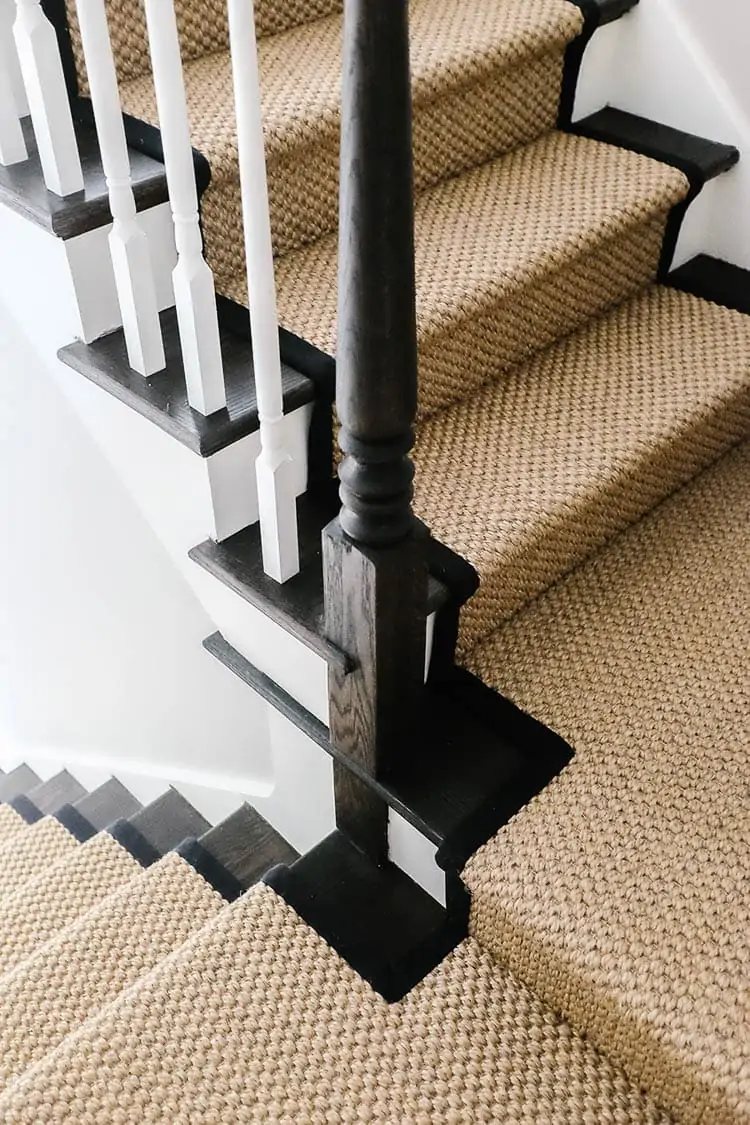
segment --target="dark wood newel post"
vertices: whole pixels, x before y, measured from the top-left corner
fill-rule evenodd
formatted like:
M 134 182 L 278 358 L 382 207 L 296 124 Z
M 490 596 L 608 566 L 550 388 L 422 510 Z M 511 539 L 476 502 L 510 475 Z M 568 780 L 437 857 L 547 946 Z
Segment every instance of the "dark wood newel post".
M 417 361 L 414 278 L 411 106 L 408 33 L 408 0 L 345 0 L 342 106 L 337 377 L 337 412 L 341 425 L 340 516 L 323 531 L 327 635 L 354 658 L 356 670 L 346 677 L 329 673 L 331 742 L 371 775 L 381 778 L 414 742 L 423 680 L 427 583 L 424 541 L 411 511 L 413 467 L 410 457 L 417 400 Z M 348 770 L 336 766 L 337 823 L 361 847 L 380 860 L 385 855 L 386 809 Z

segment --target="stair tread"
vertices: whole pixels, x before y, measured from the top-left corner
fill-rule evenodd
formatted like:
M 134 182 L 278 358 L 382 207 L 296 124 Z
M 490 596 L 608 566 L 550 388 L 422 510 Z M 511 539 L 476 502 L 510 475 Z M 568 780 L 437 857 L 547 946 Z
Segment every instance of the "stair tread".
M 128 818 L 142 810 L 143 806 L 118 779 L 113 777 L 91 792 L 78 800 L 75 804 L 77 811 L 90 822 L 92 826 L 98 830 L 102 830 L 120 818 Z
M 25 764 L 21 764 L 7 773 L 0 780 L 0 801 L 7 802 L 41 784 L 41 780 L 33 770 Z
M 0 1089 L 55 1047 L 90 1016 L 169 955 L 222 910 L 227 903 L 199 873 L 173 852 L 141 874 L 130 880 L 36 950 L 4 979 L 0 999 Z
M 114 1104 L 125 1117 L 147 1116 L 152 1123 L 269 1120 L 312 1121 L 327 1114 L 342 1120 L 359 1115 L 375 1125 L 401 1121 L 554 1121 L 562 1125 L 577 1125 L 584 1120 L 623 1125 L 668 1125 L 668 1118 L 617 1069 L 518 981 L 493 961 L 469 938 L 398 1004 L 388 1005 L 269 887 L 261 884 L 210 923 L 193 940 L 108 1007 L 13 1085 L 0 1100 L 0 1112 L 7 1125 L 72 1125 L 86 1115 L 105 1120 Z M 222 1080 L 207 1082 L 206 1043 L 212 1043 Z
M 244 804 L 230 816 L 202 836 L 200 842 L 223 867 L 247 889 L 273 866 L 280 863 L 291 864 L 299 857 L 296 851 L 250 804 Z
M 69 852 L 80 846 L 79 841 L 53 816 L 46 816 L 29 827 L 21 836 L 15 835 L 5 842 L 0 851 L 0 903 L 14 893 L 27 881 L 52 866 Z
M 689 182 L 679 170 L 651 159 L 585 138 L 554 132 L 537 141 L 425 192 L 417 201 L 415 216 L 415 259 L 420 368 L 420 414 L 422 418 L 465 396 L 473 387 L 641 287 L 655 276 L 666 217 L 671 207 L 686 196 Z M 279 259 L 276 268 L 279 314 L 282 325 L 329 354 L 335 350 L 337 302 L 337 239 L 331 235 Z M 238 275 L 227 288 L 227 295 L 246 304 L 245 280 Z
M 746 645 L 750 621 L 750 444 L 736 448 L 487 639 L 467 659 L 472 671 L 567 738 L 577 750 L 571 765 L 469 862 L 464 876 L 472 892 L 475 936 L 618 1062 L 680 1121 L 730 1123 L 750 1118 L 746 996 L 749 981 L 750 885 L 748 794 L 750 786 L 750 683 Z M 730 353 L 735 342 L 730 333 L 720 345 Z
M 175 848 L 186 838 L 199 837 L 212 826 L 177 789 L 171 788 L 166 793 L 157 798 L 143 809 L 129 818 L 130 823 L 158 853 L 164 854 Z
M 435 5 L 433 0 L 411 0 L 410 9 L 413 96 L 415 105 L 441 96 L 447 88 L 474 83 L 499 67 L 514 65 L 545 50 L 561 48 L 582 29 L 582 15 L 566 0 L 507 0 L 502 4 L 487 4 L 486 0 L 462 0 L 461 5 Z M 267 160 L 313 145 L 339 130 L 342 16 L 336 13 L 261 39 L 258 45 L 260 79 Z M 238 176 L 238 163 L 230 52 L 220 51 L 189 60 L 184 69 L 193 145 L 211 162 L 213 182 Z M 125 111 L 155 125 L 158 121 L 151 74 L 122 84 L 121 95 Z
M 67 770 L 63 770 L 29 791 L 25 795 L 36 807 L 43 814 L 53 814 L 65 804 L 71 804 L 86 796 L 86 789 Z
M 463 652 L 606 541 L 742 437 L 750 423 L 750 317 L 657 285 L 422 425 L 416 442 L 416 510 L 437 536 L 475 565 L 481 576 L 480 590 L 463 609 L 460 644 Z

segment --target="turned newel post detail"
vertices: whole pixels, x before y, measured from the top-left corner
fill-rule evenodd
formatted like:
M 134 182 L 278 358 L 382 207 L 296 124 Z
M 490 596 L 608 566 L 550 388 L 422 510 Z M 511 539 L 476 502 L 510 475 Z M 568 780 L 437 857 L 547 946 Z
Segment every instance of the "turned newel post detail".
M 345 0 L 342 108 L 337 375 L 337 413 L 341 424 L 340 515 L 323 533 L 327 636 L 349 654 L 357 667 L 346 677 L 330 673 L 330 726 L 332 743 L 371 776 L 383 777 L 410 748 L 417 732 L 424 665 L 427 578 L 423 535 L 411 509 L 413 468 L 410 456 L 417 402 L 417 362 L 414 278 L 411 112 L 408 41 L 408 0 Z M 386 847 L 386 810 L 345 767 L 337 767 L 336 787 L 338 824 L 371 854 L 384 858 Z

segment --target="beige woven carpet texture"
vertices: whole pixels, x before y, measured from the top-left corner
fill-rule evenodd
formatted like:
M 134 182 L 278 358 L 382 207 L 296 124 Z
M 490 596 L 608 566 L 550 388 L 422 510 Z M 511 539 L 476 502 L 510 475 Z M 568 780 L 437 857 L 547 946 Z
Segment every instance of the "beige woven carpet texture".
M 734 451 L 479 646 L 467 661 L 473 672 L 566 737 L 577 751 L 571 765 L 470 861 L 464 875 L 472 894 L 472 934 L 595 1043 L 686 1125 L 721 1125 L 750 1121 L 750 675 L 747 645 L 750 619 L 750 443 Z
M 18 833 L 22 833 L 29 826 L 22 816 L 14 810 L 10 804 L 2 803 L 0 806 L 0 849 Z
M 26 882 L 47 869 L 68 853 L 81 846 L 75 837 L 53 816 L 46 816 L 19 834 L 14 834 L 0 849 L 0 905 Z
M 269 888 L 261 885 L 221 912 L 190 941 L 13 1083 L 0 1098 L 0 1119 L 6 1125 L 156 1125 L 243 1125 L 251 1122 L 322 1125 L 362 1122 L 388 1125 L 668 1125 L 669 1119 L 614 1066 L 469 939 L 401 1002 L 389 1006 Z

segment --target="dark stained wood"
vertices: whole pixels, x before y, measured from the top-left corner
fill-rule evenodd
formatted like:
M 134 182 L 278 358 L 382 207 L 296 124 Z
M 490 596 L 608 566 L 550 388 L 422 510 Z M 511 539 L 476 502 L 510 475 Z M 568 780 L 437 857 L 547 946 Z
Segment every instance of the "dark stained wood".
M 750 314 L 750 271 L 710 256 L 701 254 L 690 260 L 668 274 L 664 282 L 672 287 L 746 314 Z
M 63 198 L 49 192 L 45 186 L 30 117 L 22 122 L 30 159 L 21 163 L 7 167 L 0 166 L 0 202 L 62 239 L 68 239 L 110 223 L 111 219 L 106 185 L 94 127 L 77 122 L 75 126 L 84 176 L 85 190 Z M 134 193 L 138 210 L 144 210 L 169 200 L 163 165 L 146 154 L 130 149 Z
M 709 140 L 612 107 L 607 107 L 571 125 L 570 132 L 618 146 L 679 168 L 690 180 L 691 186 L 700 188 L 708 181 L 733 167 L 740 158 L 739 150 L 734 146 Z
M 75 809 L 98 830 L 102 830 L 122 818 L 127 819 L 142 810 L 142 805 L 118 779 L 112 778 L 75 802 Z
M 26 795 L 43 815 L 55 814 L 63 805 L 74 803 L 86 795 L 87 791 L 66 769 L 26 793 Z
M 419 700 L 422 693 L 427 593 L 426 536 L 415 522 L 411 506 L 414 470 L 410 455 L 417 404 L 417 344 L 415 307 L 411 101 L 407 0 L 344 0 L 336 411 L 340 422 L 339 441 L 344 457 L 339 468 L 341 511 L 322 535 L 326 636 L 352 657 L 355 668 L 348 677 L 329 667 L 330 737 L 335 748 L 373 778 L 383 779 L 409 750 L 417 734 Z M 337 823 L 355 843 L 379 863 L 386 851 L 387 809 L 374 800 L 372 791 L 336 770 Z
M 225 328 L 220 331 L 227 400 L 226 407 L 206 417 L 193 410 L 187 400 L 183 365 L 175 309 L 170 309 L 160 314 L 167 363 L 164 370 L 146 379 L 129 368 L 123 330 L 111 333 L 88 345 L 79 341 L 65 347 L 58 353 L 61 361 L 148 419 L 194 452 L 206 457 L 259 429 L 259 424 L 251 345 L 249 340 Z M 313 401 L 315 394 L 314 383 L 285 364 L 282 369 L 285 412 Z
M 366 767 L 331 743 L 328 728 L 267 676 L 260 672 L 217 633 L 203 642 L 206 648 L 334 758 L 336 785 L 346 772 L 353 780 L 350 793 L 340 793 L 345 809 L 361 807 L 363 819 L 362 832 L 371 843 L 371 801 L 363 795 L 363 788 L 395 810 L 438 847 L 438 860 L 446 869 L 459 871 L 470 856 L 571 761 L 573 750 L 563 739 L 464 670 L 453 667 L 448 673 L 429 682 L 423 697 L 420 728 L 409 754 L 399 761 L 391 774 L 381 779 L 371 777 Z
M 167 792 L 130 818 L 130 822 L 152 847 L 162 854 L 174 849 L 186 838 L 199 838 L 211 827 L 208 821 L 176 790 L 170 788 Z
M 21 795 L 27 795 L 29 791 L 41 784 L 41 780 L 33 770 L 25 764 L 21 764 L 6 774 L 0 781 L 0 802 L 8 802 Z
M 362 977 L 390 1003 L 400 999 L 425 976 L 465 937 L 468 926 L 467 901 L 455 899 L 457 909 L 446 911 L 404 873 L 390 863 L 378 866 L 352 844 L 343 833 L 334 832 L 290 867 L 279 866 L 263 878 Z
M 259 813 L 248 804 L 244 804 L 226 819 L 203 835 L 199 843 L 246 889 L 258 881 L 269 869 L 278 864 L 292 864 L 299 858 L 299 854 Z
M 299 498 L 297 505 L 300 555 L 300 573 L 281 585 L 265 574 L 263 569 L 259 524 L 254 525 L 219 543 L 209 540 L 188 552 L 190 558 L 317 653 L 344 676 L 351 670 L 352 662 L 344 650 L 329 641 L 325 636 L 321 544 L 321 530 L 338 507 L 333 484 L 324 489 L 308 492 Z

